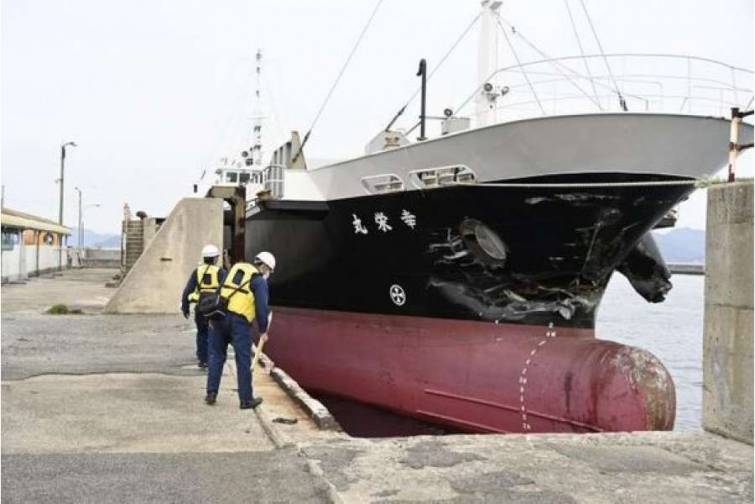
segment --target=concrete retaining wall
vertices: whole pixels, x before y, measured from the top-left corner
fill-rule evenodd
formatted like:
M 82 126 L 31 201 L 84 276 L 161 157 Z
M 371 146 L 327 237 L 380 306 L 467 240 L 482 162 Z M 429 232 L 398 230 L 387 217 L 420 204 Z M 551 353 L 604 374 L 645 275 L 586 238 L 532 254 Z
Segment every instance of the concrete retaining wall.
M 87 248 L 83 250 L 82 265 L 83 267 L 94 268 L 120 268 L 121 262 L 121 249 L 97 249 Z
M 105 313 L 179 313 L 180 296 L 189 276 L 201 260 L 201 250 L 203 246 L 210 243 L 222 248 L 223 204 L 221 199 L 199 198 L 185 198 L 178 203 L 124 279 L 121 285 L 105 307 Z
M 706 430 L 752 444 L 753 440 L 753 185 L 750 181 L 709 187 L 708 193 L 706 248 L 705 317 L 704 328 L 703 381 L 703 426 Z

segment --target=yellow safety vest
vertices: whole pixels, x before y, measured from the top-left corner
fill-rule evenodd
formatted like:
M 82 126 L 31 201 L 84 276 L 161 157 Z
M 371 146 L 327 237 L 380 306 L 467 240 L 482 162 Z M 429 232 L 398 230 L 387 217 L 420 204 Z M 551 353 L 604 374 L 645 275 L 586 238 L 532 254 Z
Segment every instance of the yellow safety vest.
M 201 292 L 212 292 L 216 290 L 219 285 L 219 280 L 218 275 L 220 268 L 214 265 L 205 265 L 205 268 L 198 267 L 196 271 L 197 282 L 197 286 L 193 292 L 188 297 L 190 303 L 193 302 L 198 302 L 199 298 Z
M 251 323 L 255 317 L 255 300 L 251 288 L 251 279 L 253 274 L 259 274 L 258 270 L 251 264 L 243 262 L 235 264 L 230 270 L 227 275 L 220 292 L 221 297 L 228 299 L 228 311 L 243 316 Z M 243 286 L 235 294 L 231 295 L 239 286 Z

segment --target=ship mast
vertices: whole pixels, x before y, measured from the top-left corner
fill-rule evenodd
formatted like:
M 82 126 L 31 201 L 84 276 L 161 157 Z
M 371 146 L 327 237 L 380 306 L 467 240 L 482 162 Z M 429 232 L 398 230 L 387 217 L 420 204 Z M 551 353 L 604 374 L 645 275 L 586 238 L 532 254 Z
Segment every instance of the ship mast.
M 261 102 L 261 78 L 262 56 L 261 49 L 258 49 L 255 59 L 256 63 L 255 71 L 256 75 L 255 101 L 252 120 L 253 122 L 253 144 L 251 150 L 251 162 L 253 166 L 261 167 L 262 163 L 263 152 L 262 151 L 262 121 L 264 117 L 262 113 Z
M 482 127 L 496 122 L 495 99 L 497 95 L 492 84 L 487 82 L 488 77 L 498 68 L 498 49 L 496 23 L 496 18 L 502 2 L 495 0 L 482 0 L 481 5 L 479 46 L 478 51 L 478 83 L 482 86 L 475 101 L 475 112 L 477 127 Z

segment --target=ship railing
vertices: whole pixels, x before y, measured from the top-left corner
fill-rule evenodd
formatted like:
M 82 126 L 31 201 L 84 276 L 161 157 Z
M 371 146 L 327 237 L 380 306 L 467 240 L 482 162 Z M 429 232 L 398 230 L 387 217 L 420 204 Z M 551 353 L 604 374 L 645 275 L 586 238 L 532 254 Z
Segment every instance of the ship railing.
M 730 107 L 751 108 L 753 101 L 753 71 L 711 59 L 685 55 L 663 54 L 637 54 L 621 53 L 549 58 L 500 68 L 495 71 L 453 110 L 454 115 L 475 117 L 479 120 L 483 114 L 487 114 L 486 122 L 490 123 L 538 116 L 609 112 L 650 112 L 729 117 Z M 486 106 L 476 111 L 472 108 L 482 94 Z
M 408 175 L 410 181 L 415 188 L 420 189 L 425 189 L 460 184 L 473 184 L 477 182 L 477 177 L 474 171 L 470 168 L 464 165 L 452 165 L 447 166 L 419 169 L 410 171 Z
M 394 173 L 387 173 L 361 177 L 361 183 L 367 194 L 378 194 L 401 191 L 405 189 L 403 181 L 400 176 Z
M 282 198 L 285 192 L 285 178 L 284 171 L 286 167 L 280 164 L 271 164 L 262 169 L 262 184 L 265 190 L 269 192 L 270 196 L 274 199 L 278 199 Z

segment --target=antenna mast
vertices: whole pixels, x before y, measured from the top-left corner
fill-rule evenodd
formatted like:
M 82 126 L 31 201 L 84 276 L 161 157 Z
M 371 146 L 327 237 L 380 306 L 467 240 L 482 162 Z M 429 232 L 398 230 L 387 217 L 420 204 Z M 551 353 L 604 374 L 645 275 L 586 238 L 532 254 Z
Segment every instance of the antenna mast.
M 496 19 L 502 2 L 494 0 L 481 0 L 480 31 L 478 51 L 478 82 L 481 88 L 475 101 L 476 105 L 475 109 L 476 121 L 478 128 L 496 122 L 495 100 L 496 96 L 492 83 L 486 81 L 492 73 L 498 69 L 498 50 L 496 24 Z
M 253 144 L 251 150 L 251 156 L 252 164 L 256 166 L 261 166 L 263 154 L 262 149 L 262 121 L 264 117 L 262 113 L 261 102 L 261 78 L 262 56 L 261 49 L 258 49 L 255 59 L 256 61 L 256 78 L 255 101 L 253 115 Z

